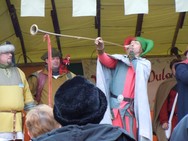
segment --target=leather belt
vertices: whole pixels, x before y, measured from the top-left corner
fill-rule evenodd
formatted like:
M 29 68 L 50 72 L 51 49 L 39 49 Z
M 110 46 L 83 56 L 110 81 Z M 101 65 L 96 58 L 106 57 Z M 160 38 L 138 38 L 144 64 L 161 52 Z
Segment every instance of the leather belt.
M 119 95 L 117 96 L 110 92 L 111 97 L 115 98 L 120 102 L 124 101 L 129 103 L 129 107 L 127 108 L 129 109 L 131 114 L 132 114 L 133 117 L 135 117 L 134 110 L 134 98 L 127 98 L 122 95 Z
M 12 110 L 10 111 L 0 111 L 1 112 L 7 112 L 15 114 L 13 116 L 13 140 L 17 139 L 16 138 L 16 113 L 21 112 L 21 111 Z
M 111 97 L 115 98 L 119 101 L 121 102 L 122 101 L 129 102 L 133 102 L 134 100 L 134 98 L 127 98 L 122 95 L 117 96 L 110 92 Z

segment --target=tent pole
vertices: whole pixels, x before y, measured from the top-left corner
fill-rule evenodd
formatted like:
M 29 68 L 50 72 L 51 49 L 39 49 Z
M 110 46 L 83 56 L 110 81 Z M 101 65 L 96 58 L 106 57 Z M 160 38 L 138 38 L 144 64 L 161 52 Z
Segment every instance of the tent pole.
M 61 34 L 60 33 L 60 29 L 58 20 L 56 8 L 55 1 L 53 0 L 51 0 L 52 8 L 51 13 L 53 24 L 54 29 L 55 33 Z M 62 57 L 63 54 L 62 53 L 60 39 L 57 35 L 56 38 L 56 40 L 58 48 L 59 52 L 60 51 Z
M 176 27 L 174 35 L 172 42 L 172 43 L 171 47 L 175 47 L 176 41 L 178 36 L 179 30 L 181 27 L 182 29 L 184 19 L 185 17 L 185 13 L 187 12 L 181 12 L 179 15 Z
M 21 30 L 17 16 L 16 11 L 14 5 L 11 4 L 10 0 L 6 0 L 7 5 L 11 18 L 12 22 L 15 32 L 16 36 L 19 37 L 20 42 L 22 49 L 22 51 L 25 65 L 27 62 L 27 57 L 25 47 L 24 41 Z
M 98 37 L 102 36 L 101 35 L 101 0 L 97 0 L 97 16 L 95 18 L 95 28 L 98 29 Z
M 135 36 L 141 36 L 142 30 L 142 26 L 144 14 L 138 14 L 137 19 L 137 23 L 136 27 Z

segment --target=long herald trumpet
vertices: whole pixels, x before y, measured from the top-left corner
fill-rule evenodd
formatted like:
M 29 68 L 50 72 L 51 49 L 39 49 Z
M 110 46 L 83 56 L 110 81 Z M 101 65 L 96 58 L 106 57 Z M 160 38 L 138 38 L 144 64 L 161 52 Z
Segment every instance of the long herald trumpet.
M 34 24 L 30 27 L 30 31 L 31 35 L 35 35 L 39 32 L 52 35 L 57 36 L 71 38 L 82 39 L 95 41 L 95 39 L 86 37 L 75 36 L 62 34 L 54 33 L 39 29 L 37 25 L 35 24 Z M 122 47 L 124 46 L 116 43 L 105 41 L 103 42 L 106 43 L 118 46 Z

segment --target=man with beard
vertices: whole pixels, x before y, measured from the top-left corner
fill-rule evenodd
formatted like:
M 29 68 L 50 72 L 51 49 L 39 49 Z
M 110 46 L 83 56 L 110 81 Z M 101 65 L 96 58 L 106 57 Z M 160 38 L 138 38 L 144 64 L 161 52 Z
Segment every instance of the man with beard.
M 10 42 L 4 42 L 6 43 L 0 45 L 0 140 L 15 140 L 19 141 L 23 140 L 23 123 L 22 118 L 23 114 L 23 110 L 27 111 L 34 107 L 35 106 L 33 98 L 29 88 L 29 86 L 24 73 L 12 63 L 13 55 L 15 48 Z

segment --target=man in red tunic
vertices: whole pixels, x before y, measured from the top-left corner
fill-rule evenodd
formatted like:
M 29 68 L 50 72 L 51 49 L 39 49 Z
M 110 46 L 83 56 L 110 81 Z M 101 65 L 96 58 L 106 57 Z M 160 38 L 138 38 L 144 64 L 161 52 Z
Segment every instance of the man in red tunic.
M 104 52 L 104 42 L 101 37 L 97 37 L 95 41 L 97 52 L 98 50 L 97 73 L 97 80 L 96 85 L 105 93 L 108 100 L 108 108 L 104 117 L 101 123 L 106 123 L 121 127 L 125 130 L 138 141 L 152 141 L 152 129 L 150 113 L 148 98 L 147 89 L 147 85 L 151 69 L 151 65 L 150 61 L 142 57 L 143 56 L 150 51 L 151 51 L 154 46 L 154 44 L 152 40 L 141 37 L 129 37 L 125 39 L 124 44 L 124 48 L 127 54 L 116 54 L 110 55 Z

